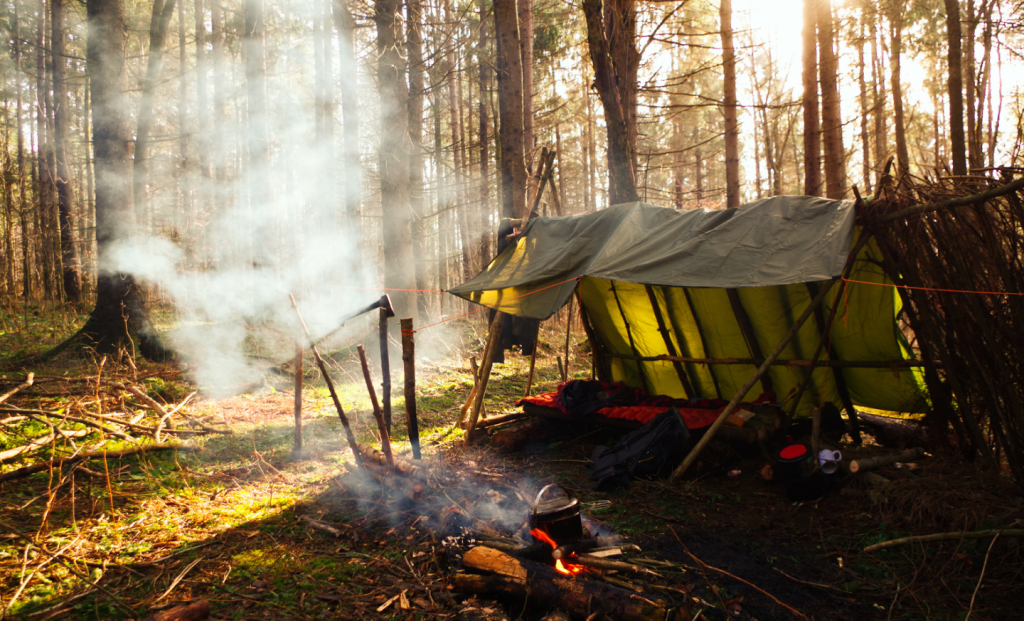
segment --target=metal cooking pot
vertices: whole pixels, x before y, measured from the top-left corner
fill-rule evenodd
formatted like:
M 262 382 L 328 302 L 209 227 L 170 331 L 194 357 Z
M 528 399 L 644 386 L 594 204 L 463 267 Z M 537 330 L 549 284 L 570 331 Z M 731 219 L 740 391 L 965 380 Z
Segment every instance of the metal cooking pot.
M 571 498 L 560 486 L 554 484 L 546 486 L 540 490 L 533 504 L 531 516 L 531 527 L 544 532 L 559 545 L 573 543 L 580 540 L 583 536 L 579 502 L 576 498 Z M 545 493 L 551 492 L 548 499 L 544 499 Z

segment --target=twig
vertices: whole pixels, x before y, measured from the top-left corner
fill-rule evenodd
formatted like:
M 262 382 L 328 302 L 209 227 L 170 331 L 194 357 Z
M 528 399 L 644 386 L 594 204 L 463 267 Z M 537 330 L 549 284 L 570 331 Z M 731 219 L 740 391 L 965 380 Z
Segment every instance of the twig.
M 16 393 L 25 388 L 32 387 L 34 380 L 34 373 L 29 372 L 25 382 L 0 396 L 0 405 Z
M 337 538 L 342 536 L 344 534 L 341 530 L 323 522 L 318 521 L 308 516 L 304 515 L 298 519 L 311 529 L 327 533 Z
M 997 533 L 993 538 L 987 551 L 975 590 L 974 590 L 967 614 L 964 621 L 969 621 L 972 614 L 976 598 L 981 586 L 984 576 L 990 555 L 996 541 L 1001 533 Z
M 134 448 L 111 451 L 96 451 L 68 457 L 60 457 L 47 461 L 0 474 L 0 482 L 24 477 L 39 472 L 47 470 L 56 465 L 61 466 L 95 458 L 120 458 L 146 452 L 164 451 L 169 450 L 197 451 L 202 449 L 193 445 L 174 443 L 163 443 L 139 446 Z
M 131 436 L 119 431 L 103 425 L 94 421 L 40 409 L 27 409 L 2 406 L 0 411 L 11 413 L 22 414 L 35 418 L 33 415 L 40 415 L 65 421 L 78 423 L 98 429 L 106 433 L 122 439 L 130 441 L 135 440 Z
M 200 562 L 206 558 L 204 557 L 199 557 L 187 566 L 171 583 L 165 592 L 153 602 L 154 604 L 160 601 L 170 594 L 178 585 L 187 574 Z
M 724 570 L 716 568 L 705 563 L 689 551 L 671 526 L 669 528 L 686 553 L 696 562 L 703 567 L 719 573 L 747 585 L 773 600 L 777 604 L 783 607 L 804 619 L 809 619 L 806 615 L 782 602 L 766 591 L 755 585 Z
M 930 542 L 944 540 L 974 539 L 979 538 L 993 537 L 1002 534 L 1011 537 L 1024 537 L 1024 529 L 993 529 L 971 532 L 955 532 L 906 537 L 883 542 L 866 547 L 863 552 L 872 552 L 883 549 L 908 544 Z

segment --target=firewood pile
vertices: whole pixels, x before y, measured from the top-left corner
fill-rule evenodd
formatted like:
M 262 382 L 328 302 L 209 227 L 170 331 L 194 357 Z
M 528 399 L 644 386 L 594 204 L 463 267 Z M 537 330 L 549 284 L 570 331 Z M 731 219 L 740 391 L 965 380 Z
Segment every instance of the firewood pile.
M 145 387 L 148 379 L 155 384 L 163 383 L 159 375 L 175 375 L 174 370 L 144 376 L 130 366 L 103 371 L 105 358 L 95 378 L 47 376 L 39 378 L 29 372 L 25 378 L 0 380 L 0 431 L 5 440 L 0 452 L 0 467 L 15 466 L 0 473 L 0 482 L 19 478 L 54 467 L 73 468 L 83 474 L 92 473 L 86 463 L 94 458 L 123 456 L 147 452 L 178 450 L 189 451 L 198 449 L 184 441 L 196 436 L 233 433 L 207 417 L 192 413 L 186 409 L 197 393 L 193 392 L 173 403 L 151 394 Z

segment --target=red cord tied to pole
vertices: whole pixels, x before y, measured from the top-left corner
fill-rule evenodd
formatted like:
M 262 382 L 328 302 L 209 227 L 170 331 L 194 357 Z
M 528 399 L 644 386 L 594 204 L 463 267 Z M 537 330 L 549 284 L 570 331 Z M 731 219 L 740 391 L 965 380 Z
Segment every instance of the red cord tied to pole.
M 1024 292 L 1009 292 L 987 291 L 965 290 L 937 288 L 921 287 L 906 285 L 899 285 L 892 283 L 882 283 L 841 278 L 848 283 L 853 283 L 896 288 L 900 288 L 918 290 L 932 292 L 957 293 L 984 295 L 994 295 L 1017 296 L 1024 295 Z

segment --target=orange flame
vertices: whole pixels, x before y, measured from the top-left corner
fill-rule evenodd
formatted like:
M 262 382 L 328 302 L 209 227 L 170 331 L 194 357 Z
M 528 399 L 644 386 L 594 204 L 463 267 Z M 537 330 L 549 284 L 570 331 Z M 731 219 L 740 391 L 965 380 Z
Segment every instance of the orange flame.
M 561 560 L 556 558 L 554 568 L 559 572 L 566 575 L 574 576 L 586 570 L 585 566 L 574 564 L 563 564 Z M 548 543 L 554 550 L 558 547 L 557 543 L 544 531 L 539 529 L 534 529 L 529 532 L 536 539 Z

